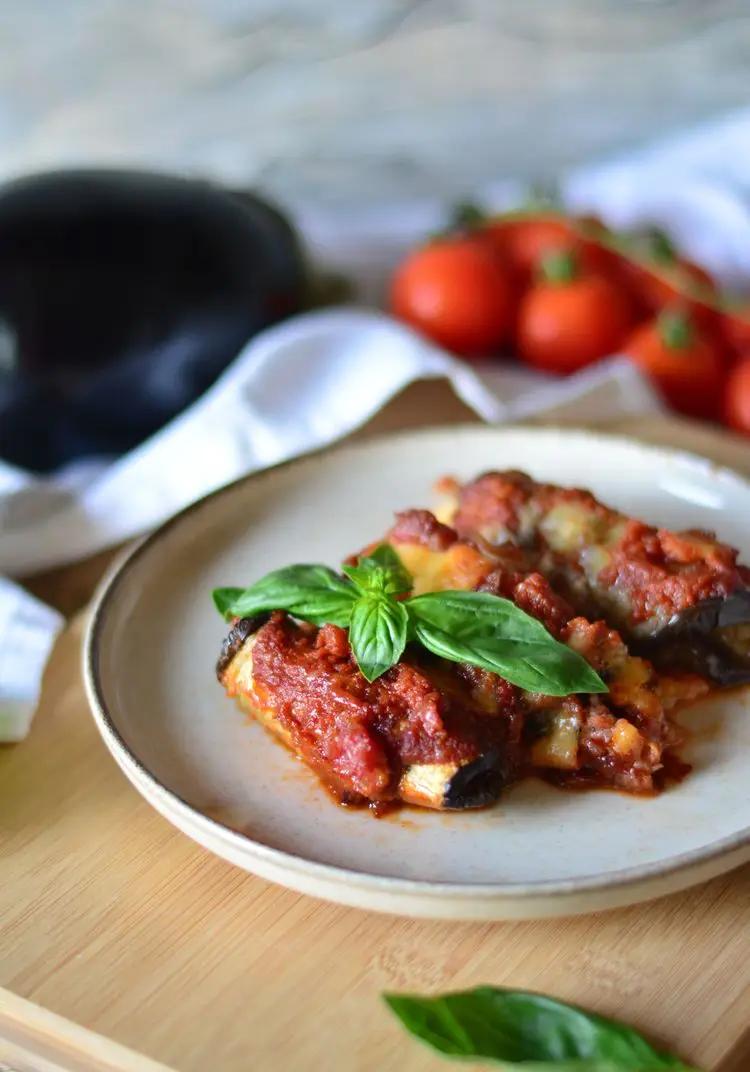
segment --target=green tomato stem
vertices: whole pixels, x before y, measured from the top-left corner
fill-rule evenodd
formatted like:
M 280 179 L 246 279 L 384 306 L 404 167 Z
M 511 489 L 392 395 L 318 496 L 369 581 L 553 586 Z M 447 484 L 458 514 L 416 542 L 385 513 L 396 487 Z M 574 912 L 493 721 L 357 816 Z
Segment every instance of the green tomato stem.
M 678 310 L 665 310 L 657 317 L 657 327 L 662 342 L 668 349 L 681 350 L 689 348 L 694 340 L 694 331 L 690 318 L 685 312 Z
M 540 273 L 543 280 L 548 283 L 561 285 L 573 281 L 578 275 L 578 268 L 576 255 L 573 250 L 564 248 L 551 250 L 542 257 L 540 267 Z

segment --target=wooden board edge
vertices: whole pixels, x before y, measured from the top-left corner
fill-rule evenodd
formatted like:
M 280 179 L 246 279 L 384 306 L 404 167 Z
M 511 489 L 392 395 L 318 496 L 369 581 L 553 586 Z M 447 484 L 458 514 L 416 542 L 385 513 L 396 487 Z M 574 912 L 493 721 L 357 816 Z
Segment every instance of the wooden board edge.
M 750 1067 L 750 1027 L 748 1027 L 732 1046 L 728 1053 L 724 1056 L 716 1067 L 714 1072 L 746 1072 Z
M 170 1068 L 107 1038 L 91 1031 L 5 989 L 0 987 L 0 1069 L 8 1068 L 12 1072 L 176 1072 Z

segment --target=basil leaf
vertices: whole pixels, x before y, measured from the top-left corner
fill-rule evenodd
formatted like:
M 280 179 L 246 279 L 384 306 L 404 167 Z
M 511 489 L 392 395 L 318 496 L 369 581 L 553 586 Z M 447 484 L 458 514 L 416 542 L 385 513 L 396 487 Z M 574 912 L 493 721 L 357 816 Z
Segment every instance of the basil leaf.
M 213 590 L 212 595 L 213 601 L 220 614 L 225 617 L 232 617 L 231 608 L 244 591 L 242 588 L 234 587 L 226 587 Z
M 390 544 L 381 544 L 372 551 L 370 555 L 366 557 L 366 561 L 373 562 L 388 572 L 390 583 L 396 586 L 388 590 L 394 593 L 400 593 L 411 590 L 413 586 L 413 577 L 403 564 L 398 554 Z
M 413 586 L 412 576 L 403 565 L 398 555 L 390 545 L 381 544 L 368 555 L 360 558 L 355 566 L 346 565 L 342 567 L 343 571 L 354 583 L 362 593 L 400 594 L 410 591 Z
M 353 606 L 349 630 L 349 642 L 355 659 L 364 677 L 369 681 L 375 680 L 399 660 L 405 648 L 408 629 L 408 616 L 404 604 L 387 597 L 376 595 L 363 595 Z
M 675 1057 L 656 1050 L 633 1028 L 539 994 L 484 986 L 471 990 L 438 996 L 383 995 L 387 1004 L 410 1033 L 442 1054 L 456 1057 L 492 1060 L 508 1071 L 534 1072 L 696 1072 Z
M 249 617 L 265 611 L 283 610 L 298 618 L 320 625 L 330 622 L 345 628 L 349 625 L 352 606 L 357 597 L 356 591 L 350 583 L 324 565 L 294 565 L 271 572 L 246 589 L 217 589 L 214 593 L 214 602 L 225 617 Z
M 413 636 L 432 652 L 451 661 L 466 662 L 490 670 L 523 689 L 548 695 L 608 692 L 607 687 L 596 672 L 581 656 L 554 638 L 538 620 L 527 614 L 510 601 L 487 593 L 451 590 L 418 596 L 406 601 Z

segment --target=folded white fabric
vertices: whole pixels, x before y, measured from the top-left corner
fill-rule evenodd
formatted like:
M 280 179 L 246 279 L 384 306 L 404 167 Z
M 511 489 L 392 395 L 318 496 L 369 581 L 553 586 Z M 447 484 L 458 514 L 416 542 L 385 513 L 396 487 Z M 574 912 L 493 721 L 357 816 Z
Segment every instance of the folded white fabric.
M 205 396 L 146 443 L 115 463 L 90 462 L 72 467 L 50 479 L 40 479 L 0 462 L 0 573 L 17 576 L 73 560 L 151 528 L 178 509 L 229 480 L 340 439 L 364 423 L 406 385 L 418 379 L 446 377 L 465 402 L 486 421 L 506 421 L 539 413 L 584 420 L 653 412 L 660 408 L 654 394 L 627 362 L 613 359 L 564 381 L 547 379 L 513 364 L 471 367 L 454 359 L 378 311 L 352 307 L 311 314 L 280 325 L 250 343 Z M 647 222 L 665 225 L 687 250 L 702 259 L 725 282 L 735 285 L 750 278 L 750 215 L 746 194 L 750 186 L 750 114 L 746 113 L 655 149 L 571 176 L 562 185 L 568 203 L 578 209 L 598 211 L 606 221 L 618 226 Z M 412 205 L 340 219 L 301 212 L 301 222 L 316 257 L 349 272 L 364 299 L 378 301 L 388 271 L 402 250 L 441 222 L 442 205 Z M 17 740 L 26 733 L 37 698 L 43 666 L 61 622 L 60 617 L 8 582 L 0 580 L 0 740 Z M 505 184 L 479 193 L 481 201 L 500 208 L 517 192 Z
M 150 528 L 186 504 L 230 480 L 332 442 L 362 425 L 402 388 L 415 380 L 445 377 L 459 395 L 483 420 L 502 421 L 551 410 L 583 420 L 601 416 L 603 405 L 613 415 L 657 409 L 654 394 L 627 362 L 613 360 L 563 381 L 543 378 L 516 365 L 490 366 L 482 376 L 381 312 L 352 308 L 341 308 L 304 315 L 271 329 L 249 344 L 210 390 L 188 410 L 137 449 L 112 465 L 67 471 L 63 479 L 30 479 L 0 463 L 0 568 L 8 575 L 19 575 L 80 558 Z
M 62 616 L 10 582 L 0 578 L 0 742 L 20 741 L 27 733 L 38 701 L 43 671 L 55 639 L 64 623 Z

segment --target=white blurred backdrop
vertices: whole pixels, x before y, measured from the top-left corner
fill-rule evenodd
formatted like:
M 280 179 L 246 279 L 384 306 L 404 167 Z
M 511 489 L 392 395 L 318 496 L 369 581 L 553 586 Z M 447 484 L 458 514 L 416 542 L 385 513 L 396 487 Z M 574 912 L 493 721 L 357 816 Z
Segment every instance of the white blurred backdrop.
M 302 0 L 0 0 L 0 177 L 63 164 L 98 163 L 141 164 L 217 176 L 238 184 L 258 183 L 287 201 L 333 203 L 433 195 L 451 197 L 509 175 L 543 182 L 565 168 L 750 103 L 750 4 L 741 0 Z

